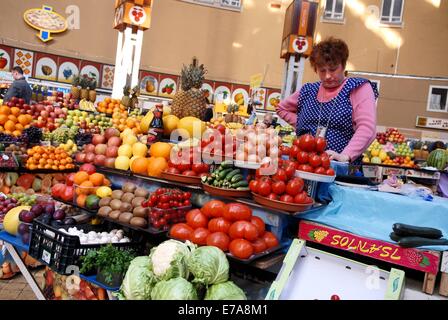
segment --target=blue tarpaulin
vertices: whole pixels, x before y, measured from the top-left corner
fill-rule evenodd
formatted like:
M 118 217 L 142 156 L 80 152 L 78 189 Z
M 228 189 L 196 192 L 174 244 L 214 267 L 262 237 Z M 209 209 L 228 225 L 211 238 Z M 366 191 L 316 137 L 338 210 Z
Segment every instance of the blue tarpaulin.
M 332 200 L 330 204 L 321 210 L 301 216 L 301 218 L 307 220 L 319 223 L 358 235 L 366 237 L 396 243 L 388 237 L 392 231 L 392 227 L 394 223 L 401 223 L 423 227 L 430 227 L 438 229 L 443 232 L 444 238 L 448 238 L 448 200 L 440 197 L 434 197 L 434 200 L 430 202 L 401 195 L 387 193 L 358 188 L 344 187 L 333 184 L 329 186 L 327 196 Z M 440 251 L 444 251 L 448 250 L 448 246 L 431 246 L 422 248 Z

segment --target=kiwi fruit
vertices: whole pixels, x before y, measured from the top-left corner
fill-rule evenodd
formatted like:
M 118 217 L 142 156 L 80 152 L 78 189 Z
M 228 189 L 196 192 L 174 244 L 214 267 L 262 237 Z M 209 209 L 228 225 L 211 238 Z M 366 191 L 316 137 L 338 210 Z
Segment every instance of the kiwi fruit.
M 111 212 L 113 211 L 111 207 L 105 206 L 104 206 L 100 208 L 98 212 L 98 215 L 102 217 L 108 217 Z
M 134 208 L 141 206 L 142 202 L 146 200 L 146 198 L 142 197 L 135 197 L 132 201 L 132 203 L 131 203 Z
M 133 214 L 129 212 L 123 212 L 125 213 L 121 213 L 119 217 L 119 221 L 125 223 L 129 224 L 131 219 L 133 218 Z
M 122 212 L 117 210 L 113 211 L 109 213 L 109 218 L 116 220 L 118 220 L 118 219 Z
M 100 200 L 99 205 L 100 207 L 104 207 L 109 206 L 111 201 L 112 201 L 112 198 L 108 197 L 106 198 L 104 198 Z
M 129 203 L 125 202 L 121 202 L 121 205 L 119 210 L 122 212 L 128 212 L 132 211 L 132 205 Z
M 130 221 L 130 223 L 133 227 L 134 226 L 142 228 L 146 228 L 147 226 L 147 220 L 143 218 L 137 217 L 134 216 Z
M 115 199 L 110 202 L 110 206 L 113 210 L 118 211 L 116 210 L 120 210 L 122 203 L 120 200 Z
M 126 193 L 122 196 L 121 201 L 128 203 L 131 203 L 132 201 L 135 197 L 133 193 Z
M 112 192 L 112 199 L 115 199 L 120 200 L 122 197 L 124 193 L 124 192 L 120 190 L 116 190 Z
M 139 189 L 136 189 L 134 193 L 136 197 L 142 197 L 146 198 L 149 194 L 149 192 L 145 189 L 141 188 L 137 188 Z
M 146 208 L 144 208 L 140 206 L 136 208 L 135 208 L 133 212 L 134 217 L 139 217 L 143 218 L 147 217 L 148 211 L 148 209 Z
M 126 193 L 134 193 L 134 192 L 137 188 L 138 187 L 134 184 L 129 182 L 127 182 L 123 185 L 122 190 Z

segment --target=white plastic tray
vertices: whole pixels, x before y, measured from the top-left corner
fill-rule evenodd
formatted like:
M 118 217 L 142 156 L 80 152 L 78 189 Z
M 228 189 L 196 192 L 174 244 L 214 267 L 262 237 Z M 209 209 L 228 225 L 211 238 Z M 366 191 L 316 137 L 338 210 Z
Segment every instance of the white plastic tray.
M 336 176 L 332 176 L 322 175 L 300 171 L 297 170 L 295 174 L 296 177 L 299 177 L 305 180 L 315 181 L 319 182 L 330 183 L 334 182 L 336 178 Z

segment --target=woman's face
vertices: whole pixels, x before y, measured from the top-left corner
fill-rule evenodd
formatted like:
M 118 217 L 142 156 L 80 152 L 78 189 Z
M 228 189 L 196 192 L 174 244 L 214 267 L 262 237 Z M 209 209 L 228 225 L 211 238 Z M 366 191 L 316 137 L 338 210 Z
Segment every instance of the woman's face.
M 339 64 L 335 66 L 326 65 L 322 66 L 318 66 L 316 67 L 316 71 L 319 77 L 322 82 L 322 84 L 326 89 L 330 89 L 338 87 L 342 84 L 345 78 L 345 74 L 344 76 L 345 71 L 342 65 L 340 64 Z

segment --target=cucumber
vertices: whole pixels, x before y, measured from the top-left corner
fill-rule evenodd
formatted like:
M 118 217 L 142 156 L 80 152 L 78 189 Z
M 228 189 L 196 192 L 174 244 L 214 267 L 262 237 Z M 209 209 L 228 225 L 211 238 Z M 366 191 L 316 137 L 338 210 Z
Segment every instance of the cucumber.
M 235 176 L 231 179 L 231 180 L 232 183 L 236 183 L 242 181 L 244 179 L 242 175 L 240 174 Z
M 403 237 L 410 236 L 420 237 L 432 239 L 437 239 L 442 238 L 443 235 L 441 231 L 437 229 L 431 228 L 408 225 L 400 223 L 397 223 L 393 225 L 393 231 L 394 231 L 396 235 Z
M 401 247 L 407 248 L 411 248 L 425 246 L 443 246 L 448 245 L 448 240 L 444 239 L 431 239 L 419 237 L 402 237 L 398 243 Z
M 231 181 L 231 180 L 233 177 L 238 175 L 239 173 L 240 175 L 240 170 L 238 169 L 236 169 L 232 171 L 228 174 L 227 175 L 225 178 L 225 180 Z
M 229 169 L 233 168 L 233 161 L 229 160 L 227 161 L 225 161 L 220 164 L 220 168 L 225 169 Z
M 232 188 L 236 189 L 242 187 L 247 188 L 249 185 L 247 181 L 243 180 L 244 181 L 240 181 L 236 183 L 234 183 L 230 186 L 232 186 Z
M 393 231 L 390 235 L 390 239 L 396 242 L 398 242 L 403 238 L 399 236 L 394 232 Z
M 216 179 L 213 183 L 214 188 L 215 187 L 219 187 L 218 186 L 219 181 L 217 180 Z
M 220 180 L 222 180 L 226 179 L 226 177 L 229 173 L 233 171 L 233 169 L 227 169 L 223 170 L 222 172 L 220 172 L 218 176 Z
M 208 177 L 207 179 L 207 183 L 210 184 L 214 181 L 214 178 L 212 177 Z

